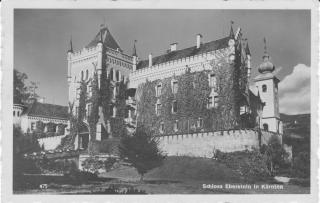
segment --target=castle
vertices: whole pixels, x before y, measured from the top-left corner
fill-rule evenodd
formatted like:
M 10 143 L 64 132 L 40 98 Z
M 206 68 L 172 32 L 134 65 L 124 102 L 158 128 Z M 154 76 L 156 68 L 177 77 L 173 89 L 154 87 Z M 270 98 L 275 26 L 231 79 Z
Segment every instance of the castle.
M 281 140 L 282 126 L 279 114 L 278 86 L 279 80 L 274 74 L 275 67 L 271 62 L 265 44 L 265 50 L 262 63 L 258 68 L 260 74 L 253 79 L 254 85 L 252 90 L 249 85 L 251 78 L 251 55 L 248 43 L 244 38 L 240 27 L 235 33 L 231 25 L 230 34 L 224 38 L 204 43 L 201 34 L 196 35 L 195 46 L 179 50 L 176 43 L 171 44 L 169 49 L 165 54 L 155 57 L 150 54 L 147 60 L 141 60 L 137 55 L 135 42 L 132 55 L 125 54 L 106 26 L 102 26 L 92 41 L 80 51 L 73 51 L 72 41 L 70 41 L 70 47 L 67 53 L 68 69 L 69 101 L 72 107 L 72 114 L 81 119 L 81 129 L 77 131 L 76 147 L 86 149 L 90 140 L 100 141 L 122 136 L 126 132 L 133 132 L 137 126 L 142 125 L 151 129 L 160 139 L 162 147 L 171 154 L 187 154 L 192 152 L 192 146 L 197 146 L 193 151 L 204 147 L 196 144 L 198 139 L 188 140 L 191 137 L 202 137 L 203 139 L 197 138 L 204 144 L 212 143 L 207 148 L 227 149 L 226 151 L 235 151 L 255 147 L 261 144 L 261 140 L 266 143 L 271 134 L 278 135 Z M 220 134 L 225 138 L 213 138 Z M 262 128 L 262 138 L 258 138 Z M 207 152 L 203 153 L 198 155 L 206 156 Z

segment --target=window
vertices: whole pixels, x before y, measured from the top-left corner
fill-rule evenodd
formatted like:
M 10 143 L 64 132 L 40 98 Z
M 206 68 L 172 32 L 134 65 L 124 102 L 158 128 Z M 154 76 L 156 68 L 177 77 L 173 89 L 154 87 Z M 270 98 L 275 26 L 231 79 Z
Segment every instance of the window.
M 111 67 L 109 76 L 110 80 L 113 80 L 113 69 Z
M 174 132 L 176 132 L 178 131 L 178 121 L 177 119 L 174 123 L 174 128 L 173 126 Z
M 268 124 L 264 123 L 263 126 L 263 128 L 265 131 L 269 131 L 268 126 Z
M 210 74 L 209 81 L 209 85 L 211 88 L 215 88 L 216 86 L 216 78 L 215 74 Z
M 203 119 L 201 118 L 199 118 L 197 122 L 197 126 L 198 128 L 202 128 L 203 126 Z
M 92 104 L 88 104 L 87 117 L 89 118 L 91 114 L 92 110 Z
M 177 100 L 173 101 L 172 106 L 172 113 L 177 113 L 177 101 L 175 101 Z
M 164 131 L 164 123 L 162 121 L 160 124 L 160 133 L 163 133 Z
M 13 111 L 13 116 L 15 116 L 15 111 Z
M 116 81 L 120 81 L 120 73 L 117 69 L 116 74 Z
M 116 107 L 113 107 L 113 112 L 112 117 L 116 117 L 117 110 Z
M 31 130 L 35 130 L 35 126 L 36 126 L 34 121 L 33 123 L 32 121 L 31 126 Z
M 162 107 L 161 103 L 157 103 L 156 106 L 156 113 L 157 115 L 161 115 L 161 107 Z
M 84 73 L 85 72 L 81 71 L 81 80 L 85 79 L 84 78 Z
M 156 87 L 156 95 L 158 98 L 161 94 L 162 90 L 162 84 L 158 84 Z
M 249 113 L 249 107 L 245 105 L 243 106 L 241 106 L 240 109 L 240 115 L 247 113 Z
M 18 118 L 20 116 L 20 112 L 18 110 L 17 114 Z
M 218 96 L 214 96 L 214 102 L 213 100 L 214 103 L 213 105 L 216 109 L 218 107 L 219 103 L 219 97 Z
M 87 69 L 86 71 L 86 80 L 88 80 L 89 75 L 89 71 Z
M 173 81 L 172 84 L 172 93 L 175 94 L 178 92 L 178 82 L 177 81 Z
M 213 106 L 212 100 L 212 96 L 211 96 L 209 97 L 208 98 L 208 108 L 212 108 Z
M 267 87 L 264 83 L 264 85 L 262 85 L 262 92 L 267 92 Z
M 88 87 L 88 92 L 89 96 L 92 96 L 92 86 L 90 84 Z
M 76 117 L 78 117 L 79 107 L 76 107 L 75 112 Z

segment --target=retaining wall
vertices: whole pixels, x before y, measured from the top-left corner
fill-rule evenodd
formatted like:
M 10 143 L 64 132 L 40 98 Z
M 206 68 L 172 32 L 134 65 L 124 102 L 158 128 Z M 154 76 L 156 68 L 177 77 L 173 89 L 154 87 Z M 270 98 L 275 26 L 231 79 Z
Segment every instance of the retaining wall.
M 159 138 L 159 146 L 161 150 L 169 156 L 182 156 L 205 157 L 213 157 L 215 150 L 219 150 L 223 152 L 230 152 L 248 150 L 259 149 L 259 135 L 258 131 L 249 129 L 247 130 L 231 130 L 211 132 L 206 132 L 186 134 L 161 136 Z M 271 136 L 276 133 L 262 131 L 261 144 L 267 144 Z

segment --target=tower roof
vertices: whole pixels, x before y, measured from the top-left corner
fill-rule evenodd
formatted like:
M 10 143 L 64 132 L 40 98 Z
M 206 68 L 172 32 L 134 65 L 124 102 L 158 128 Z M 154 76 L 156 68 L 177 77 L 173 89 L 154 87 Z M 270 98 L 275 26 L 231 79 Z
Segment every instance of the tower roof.
M 134 43 L 132 56 L 137 56 L 135 42 L 136 44 L 137 40 L 134 40 Z
M 232 26 L 234 22 L 232 21 L 231 20 L 231 24 L 229 37 L 232 39 L 234 39 L 235 35 L 234 36 L 233 26 Z
M 272 73 L 275 69 L 274 63 L 270 62 L 270 57 L 268 53 L 267 52 L 266 42 L 266 38 L 264 38 L 264 54 L 262 58 L 263 58 L 263 62 L 259 65 L 258 71 L 263 74 L 268 73 Z
M 72 35 L 70 38 L 70 42 L 68 52 L 69 52 L 73 53 L 73 49 L 72 40 Z
M 120 46 L 118 44 L 114 38 L 111 34 L 109 30 L 105 25 L 103 28 L 101 28 L 94 38 L 86 47 L 87 48 L 93 47 L 97 45 L 100 41 L 101 43 L 101 39 L 102 37 L 102 42 L 104 46 L 117 50 L 115 49 L 119 49 L 121 50 Z
M 251 55 L 249 47 L 248 42 L 246 44 L 245 51 L 247 55 Z

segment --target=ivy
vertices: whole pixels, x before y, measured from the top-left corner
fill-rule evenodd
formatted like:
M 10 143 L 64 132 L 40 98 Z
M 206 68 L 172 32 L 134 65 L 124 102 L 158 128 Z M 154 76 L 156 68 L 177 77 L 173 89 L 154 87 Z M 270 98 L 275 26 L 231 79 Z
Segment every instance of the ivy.
M 212 65 L 212 70 L 196 72 L 192 73 L 187 69 L 185 74 L 151 82 L 147 81 L 139 86 L 137 90 L 137 122 L 139 127 L 143 125 L 147 128 L 159 134 L 160 124 L 164 122 L 164 134 L 183 133 L 230 129 L 238 128 L 239 120 L 239 104 L 240 96 L 238 83 L 237 71 L 233 64 L 229 64 L 226 60 L 222 59 L 217 65 Z M 207 109 L 208 98 L 212 90 L 209 86 L 208 76 L 212 71 L 217 77 L 217 85 L 213 90 L 219 96 L 218 107 Z M 171 84 L 172 79 L 178 81 L 178 92 L 173 95 Z M 156 87 L 161 81 L 162 87 L 162 95 L 156 98 Z M 162 106 L 160 115 L 156 115 L 156 102 L 160 102 Z M 176 113 L 172 113 L 172 106 L 174 100 L 178 105 L 178 109 Z M 197 124 L 199 118 L 203 119 L 204 125 L 199 127 Z M 174 133 L 174 123 L 178 120 L 178 131 Z
M 98 122 L 99 118 L 99 103 L 100 99 L 99 96 L 98 77 L 97 73 L 95 72 L 93 77 L 91 85 L 92 91 L 92 95 L 90 99 L 91 104 L 92 106 L 90 114 L 88 120 L 90 131 L 90 136 L 92 140 L 95 140 L 96 138 L 96 126 Z

